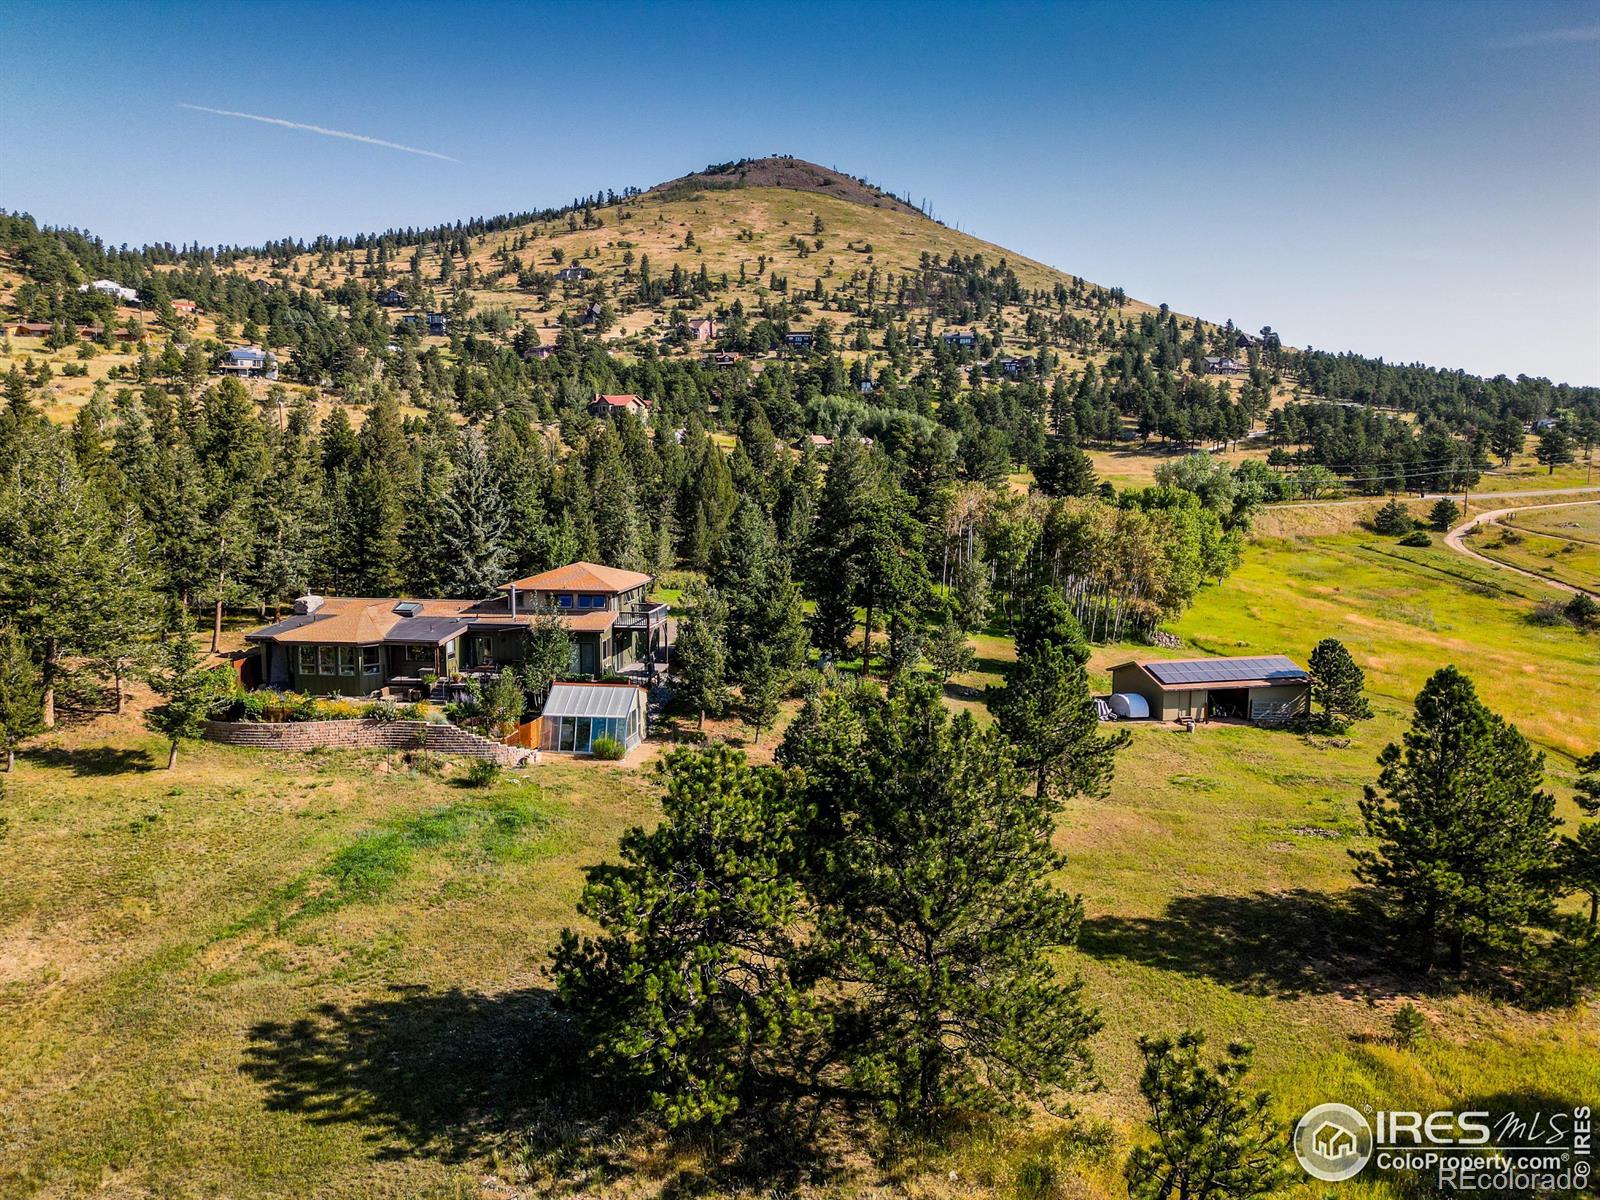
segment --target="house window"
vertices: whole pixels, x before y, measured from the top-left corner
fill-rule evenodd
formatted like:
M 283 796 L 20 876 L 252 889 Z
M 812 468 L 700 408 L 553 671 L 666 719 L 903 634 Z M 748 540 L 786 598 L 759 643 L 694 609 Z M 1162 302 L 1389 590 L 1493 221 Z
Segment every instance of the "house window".
M 310 645 L 302 645 L 297 648 L 297 673 L 303 675 L 315 674 L 317 670 L 317 647 Z
M 355 647 L 339 647 L 340 674 L 344 676 L 355 676 L 358 655 Z
M 337 648 L 332 646 L 318 646 L 318 674 L 325 676 L 337 676 Z
M 381 648 L 376 646 L 362 647 L 361 655 L 362 661 L 362 674 L 367 675 L 377 675 L 381 673 Z
M 570 594 L 559 594 L 556 598 L 558 606 L 563 609 L 568 609 L 573 607 L 573 596 Z

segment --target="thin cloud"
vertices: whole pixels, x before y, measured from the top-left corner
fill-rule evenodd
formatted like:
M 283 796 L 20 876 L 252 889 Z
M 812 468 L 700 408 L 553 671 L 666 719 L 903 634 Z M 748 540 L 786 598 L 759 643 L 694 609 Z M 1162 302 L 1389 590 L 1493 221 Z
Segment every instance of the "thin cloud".
M 291 121 L 284 119 L 181 102 L 177 105 L 182 108 L 221 116 L 248 120 L 313 133 L 324 136 L 354 141 L 453 163 L 461 163 L 459 159 L 444 154 L 351 132 L 335 130 L 312 124 Z
M 1532 32 L 1505 39 L 1498 44 L 1505 48 L 1520 48 L 1600 42 L 1600 25 L 1561 28 Z

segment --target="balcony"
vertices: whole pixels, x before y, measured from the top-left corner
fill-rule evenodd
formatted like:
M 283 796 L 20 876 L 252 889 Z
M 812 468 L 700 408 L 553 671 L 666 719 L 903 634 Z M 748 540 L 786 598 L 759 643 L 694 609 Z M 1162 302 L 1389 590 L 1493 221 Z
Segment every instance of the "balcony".
M 665 602 L 634 606 L 626 606 L 621 609 L 613 626 L 613 630 L 626 631 L 651 631 L 663 627 L 667 618 L 669 607 Z

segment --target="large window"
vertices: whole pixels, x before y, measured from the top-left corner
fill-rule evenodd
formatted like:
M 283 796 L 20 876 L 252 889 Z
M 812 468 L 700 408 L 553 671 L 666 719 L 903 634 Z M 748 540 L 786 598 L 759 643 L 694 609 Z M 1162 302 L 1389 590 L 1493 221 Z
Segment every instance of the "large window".
M 298 674 L 305 675 L 317 674 L 317 647 L 310 645 L 302 645 L 297 648 L 298 660 L 297 667 Z
M 332 646 L 319 646 L 318 651 L 318 674 L 325 676 L 334 676 L 338 675 L 337 660 L 337 648 Z
M 340 674 L 352 678 L 356 673 L 357 668 L 358 652 L 356 647 L 339 647 L 340 669 Z
M 550 717 L 542 724 L 541 749 L 581 753 L 592 753 L 594 741 L 608 736 L 626 745 L 631 745 L 636 739 L 639 731 L 637 709 L 625 717 Z
M 381 674 L 381 648 L 376 646 L 368 646 L 361 649 L 362 674 L 370 676 Z

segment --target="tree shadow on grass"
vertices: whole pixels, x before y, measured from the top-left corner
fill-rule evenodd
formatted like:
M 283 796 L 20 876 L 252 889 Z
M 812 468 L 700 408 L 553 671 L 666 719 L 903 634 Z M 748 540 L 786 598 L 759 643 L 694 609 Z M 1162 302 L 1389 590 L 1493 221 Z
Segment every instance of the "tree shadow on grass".
M 72 774 L 82 777 L 103 777 L 135 772 L 144 772 L 154 769 L 154 762 L 146 750 L 112 747 L 94 747 L 80 749 L 42 748 L 22 752 L 19 756 L 27 761 L 44 766 L 70 770 Z
M 646 1117 L 638 1095 L 599 1074 L 584 1055 L 581 1037 L 571 1018 L 557 1009 L 550 988 L 528 988 L 495 995 L 403 985 L 376 999 L 347 1008 L 328 1004 L 293 1022 L 262 1022 L 252 1029 L 242 1069 L 265 1087 L 268 1109 L 299 1114 L 314 1124 L 362 1124 L 379 1160 L 421 1156 L 456 1164 L 496 1151 L 500 1159 L 539 1180 L 545 1192 L 583 1192 L 630 1169 L 629 1159 L 664 1140 L 661 1130 Z M 732 1184 L 789 1187 L 827 1172 L 798 1141 L 806 1127 L 799 1105 L 777 1106 L 761 1124 L 726 1130 L 699 1164 L 669 1167 L 668 1192 L 688 1196 Z
M 531 988 L 494 995 L 406 986 L 352 1007 L 320 1005 L 313 1015 L 290 1022 L 264 1022 L 253 1027 L 243 1069 L 266 1087 L 268 1109 L 297 1113 L 316 1124 L 352 1123 L 370 1126 L 369 1140 L 380 1144 L 379 1158 L 425 1156 L 456 1163 L 482 1153 L 514 1132 L 533 1136 L 541 1152 L 556 1149 L 555 1143 L 597 1141 L 619 1116 L 613 1101 L 602 1096 L 582 1063 L 576 1036 L 554 1005 L 549 989 Z
M 1289 892 L 1175 897 L 1159 917 L 1100 916 L 1084 920 L 1078 948 L 1098 959 L 1121 959 L 1191 976 L 1210 979 L 1247 994 L 1294 1000 L 1308 994 L 1334 994 L 1349 998 L 1375 999 L 1395 996 L 1408 990 L 1394 972 L 1401 949 L 1395 945 L 1392 925 L 1371 894 L 1360 889 L 1331 895 L 1298 888 Z

